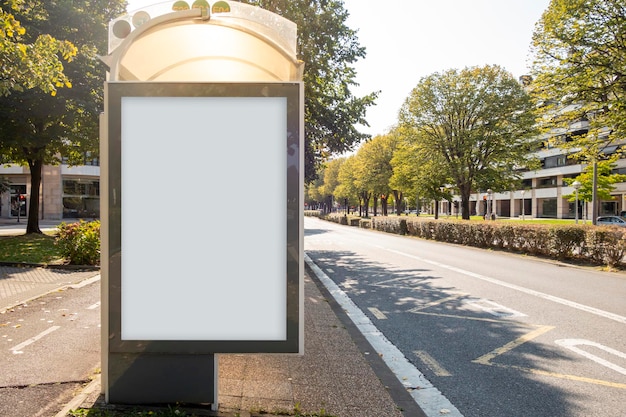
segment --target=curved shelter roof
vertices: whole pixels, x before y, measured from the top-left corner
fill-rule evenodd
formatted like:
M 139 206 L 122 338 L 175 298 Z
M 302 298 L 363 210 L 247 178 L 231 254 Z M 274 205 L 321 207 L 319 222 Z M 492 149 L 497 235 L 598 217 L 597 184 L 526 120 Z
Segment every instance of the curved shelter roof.
M 181 1 L 160 3 L 122 16 L 109 23 L 109 55 L 100 58 L 109 66 L 109 81 L 259 82 L 302 81 L 303 63 L 297 59 L 296 52 L 297 27 L 294 23 L 266 10 L 237 2 L 217 1 L 212 8 L 200 7 L 180 10 L 180 4 L 187 4 Z

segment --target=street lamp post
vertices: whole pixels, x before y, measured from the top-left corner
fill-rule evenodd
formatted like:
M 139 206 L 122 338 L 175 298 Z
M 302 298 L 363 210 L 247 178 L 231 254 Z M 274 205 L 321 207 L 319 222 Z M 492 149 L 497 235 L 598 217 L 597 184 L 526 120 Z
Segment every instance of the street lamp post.
M 578 196 L 578 192 L 582 184 L 580 182 L 576 180 L 571 184 L 572 186 L 575 190 L 575 223 L 578 224 L 578 207 L 579 201 Z
M 524 198 L 525 190 L 521 190 L 521 206 L 522 220 L 525 220 L 525 202 Z
M 487 209 L 486 218 L 491 219 L 492 217 L 492 196 L 493 190 L 489 188 L 487 191 L 488 196 L 487 203 Z

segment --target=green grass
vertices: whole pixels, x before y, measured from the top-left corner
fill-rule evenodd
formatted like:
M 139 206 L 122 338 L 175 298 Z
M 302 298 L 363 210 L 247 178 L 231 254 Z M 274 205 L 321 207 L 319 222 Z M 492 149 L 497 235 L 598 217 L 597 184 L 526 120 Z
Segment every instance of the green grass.
M 54 244 L 55 236 L 44 234 L 26 234 L 24 235 L 0 237 L 0 262 L 15 263 L 54 264 L 64 263 L 64 259 L 58 247 Z
M 523 220 L 519 218 L 498 217 L 495 222 L 508 222 L 518 224 L 575 224 L 575 219 L 564 219 L 542 218 L 533 218 L 528 216 Z M 438 219 L 449 220 L 457 220 L 462 221 L 461 216 L 440 214 Z M 421 214 L 418 216 L 411 214 L 407 218 L 415 218 L 415 217 L 427 219 L 434 219 L 434 215 L 428 214 Z M 485 222 L 482 216 L 471 216 L 469 221 Z M 579 225 L 585 224 L 584 220 L 579 219 Z M 587 220 L 586 224 L 591 224 L 591 220 Z M 395 214 L 391 214 L 388 216 L 396 216 Z M 403 215 L 399 217 L 407 217 Z

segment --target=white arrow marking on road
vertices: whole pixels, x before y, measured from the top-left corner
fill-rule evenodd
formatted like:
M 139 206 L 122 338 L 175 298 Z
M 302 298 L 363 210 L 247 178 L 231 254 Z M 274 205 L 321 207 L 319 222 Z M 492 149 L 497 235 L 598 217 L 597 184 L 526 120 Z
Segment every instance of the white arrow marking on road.
M 35 342 L 49 334 L 59 329 L 61 326 L 52 326 L 52 327 L 29 339 L 17 345 L 10 349 L 14 354 L 21 354 L 23 353 L 22 349 L 31 344 Z

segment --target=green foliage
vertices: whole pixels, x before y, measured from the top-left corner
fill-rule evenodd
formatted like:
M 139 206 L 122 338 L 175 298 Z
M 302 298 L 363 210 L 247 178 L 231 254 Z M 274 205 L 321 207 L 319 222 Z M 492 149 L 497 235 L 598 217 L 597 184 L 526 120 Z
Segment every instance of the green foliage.
M 399 129 L 406 151 L 413 153 L 412 160 L 395 159 L 397 167 L 409 162 L 414 164 L 415 181 L 422 190 L 422 195 L 433 194 L 448 181 L 460 193 L 464 219 L 469 219 L 469 203 L 470 193 L 476 190 L 491 188 L 497 191 L 510 190 L 519 178 L 520 168 L 533 166 L 530 152 L 535 149 L 534 115 L 530 98 L 511 74 L 496 65 L 445 71 L 422 78 L 406 100 L 399 114 Z
M 52 36 L 44 33 L 40 34 L 30 41 L 24 41 L 28 37 L 26 29 L 16 17 L 8 11 L 21 12 L 27 9 L 23 2 L 12 0 L 0 4 L 0 62 L 4 63 L 0 67 L 0 96 L 6 96 L 16 91 L 24 91 L 25 89 L 38 88 L 44 93 L 54 95 L 59 87 L 71 87 L 71 83 L 64 71 L 63 61 L 70 62 L 77 53 L 77 49 L 71 42 L 58 40 Z
M 372 229 L 390 233 L 413 236 L 421 238 L 482 248 L 503 250 L 560 260 L 580 261 L 611 267 L 619 266 L 626 252 L 626 231 L 621 228 L 602 227 L 583 225 L 532 224 L 483 221 L 468 222 L 414 217 L 415 218 L 387 217 L 372 218 Z
M 25 31 L 20 34 L 21 39 L 9 39 L 32 47 L 18 47 L 29 56 L 38 51 L 42 52 L 33 60 L 59 76 L 50 88 L 64 86 L 72 88 L 57 88 L 54 97 L 44 89 L 26 88 L 15 90 L 8 96 L 0 96 L 0 151 L 5 159 L 16 164 L 28 165 L 31 176 L 31 196 L 29 203 L 27 233 L 41 233 L 39 226 L 39 192 L 43 164 L 58 164 L 60 155 L 77 159 L 89 151 L 93 156 L 98 154 L 98 121 L 103 102 L 103 84 L 106 74 L 105 67 L 99 62 L 98 55 L 106 55 L 108 48 L 108 22 L 125 10 L 125 0 L 66 0 L 52 1 L 32 0 L 27 2 L 19 0 L 0 1 L 4 11 L 8 5 L 15 6 L 12 10 L 15 19 Z M 59 42 L 54 39 L 63 39 L 67 42 L 66 50 L 60 52 L 69 58 L 63 65 L 53 59 L 60 50 Z M 10 72 L 21 71 L 15 59 L 5 60 L 3 56 L 2 67 Z
M 55 241 L 70 264 L 79 265 L 98 265 L 100 262 L 100 221 L 85 222 L 81 220 L 79 223 L 61 223 L 58 228 L 59 233 Z
M 543 105 L 544 121 L 548 129 L 569 128 L 572 123 L 582 121 L 589 122 L 589 134 L 571 137 L 571 141 L 561 143 L 564 147 L 574 149 L 579 157 L 585 160 L 598 160 L 604 147 L 612 141 L 626 136 L 626 79 L 624 73 L 626 58 L 626 13 L 623 0 L 552 0 L 537 25 L 533 37 L 533 81 L 530 85 L 534 97 Z
M 611 267 L 618 265 L 623 258 L 626 252 L 626 239 L 625 232 L 608 227 L 604 227 L 590 230 L 585 237 L 585 248 L 588 258 L 599 264 L 605 264 Z
M 598 176 L 597 183 L 597 194 L 599 199 L 606 200 L 613 200 L 611 193 L 615 188 L 613 184 L 626 181 L 626 175 L 622 174 L 615 174 L 611 171 L 616 165 L 613 161 L 608 160 L 597 162 L 597 172 Z M 593 165 L 587 165 L 581 174 L 574 178 L 565 178 L 564 181 L 567 185 L 571 185 L 574 181 L 578 181 L 581 185 L 578 191 L 578 198 L 582 201 L 592 201 L 593 193 Z M 572 203 L 576 198 L 576 192 L 562 196 Z
M 245 0 L 245 2 L 279 14 L 297 24 L 298 30 L 298 56 L 304 62 L 305 108 L 305 132 L 306 138 L 305 161 L 305 178 L 308 183 L 315 179 L 317 171 L 331 155 L 346 153 L 370 136 L 357 131 L 355 125 L 367 125 L 365 114 L 368 107 L 373 105 L 378 93 L 372 93 L 362 97 L 355 97 L 350 89 L 357 84 L 355 79 L 356 75 L 353 65 L 357 60 L 365 57 L 365 48 L 359 45 L 356 31 L 346 25 L 348 14 L 341 0 Z

